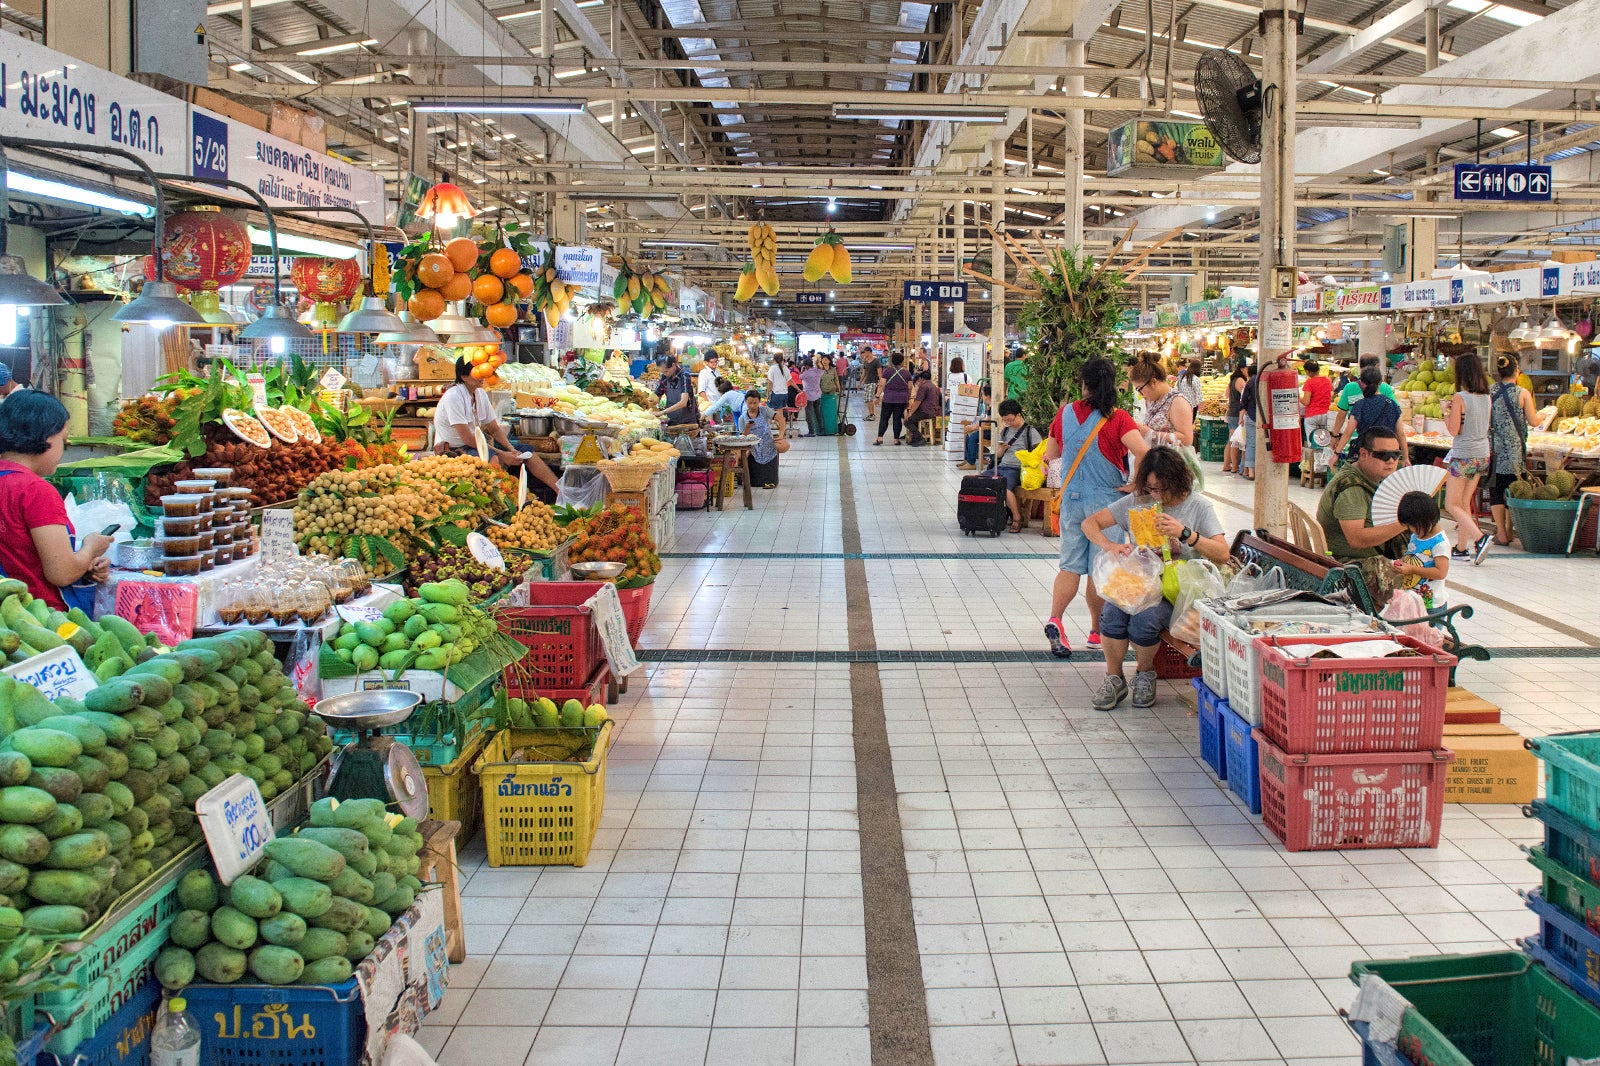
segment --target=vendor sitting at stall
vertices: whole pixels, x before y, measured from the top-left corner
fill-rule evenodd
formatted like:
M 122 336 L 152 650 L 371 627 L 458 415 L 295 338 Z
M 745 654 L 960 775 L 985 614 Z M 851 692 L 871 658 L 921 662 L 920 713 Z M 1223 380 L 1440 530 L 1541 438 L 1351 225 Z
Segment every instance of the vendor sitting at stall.
M 1318 504 L 1317 519 L 1325 534 L 1328 552 L 1340 563 L 1356 563 L 1362 570 L 1370 590 L 1380 608 L 1396 585 L 1395 572 L 1388 561 L 1403 557 L 1410 531 L 1398 521 L 1374 526 L 1372 516 L 1372 500 L 1380 482 L 1395 471 L 1402 456 L 1401 443 L 1392 430 L 1371 426 L 1358 436 L 1354 461 L 1348 462 L 1328 481 Z
M 472 376 L 472 365 L 463 358 L 456 362 L 456 384 L 444 392 L 434 414 L 434 452 L 443 455 L 478 454 L 473 429 L 478 428 L 490 443 L 490 463 L 513 473 L 522 465 L 528 470 L 530 492 L 545 503 L 554 503 L 560 482 L 547 465 L 536 454 L 519 452 L 511 446 L 505 428 L 495 415 L 494 407 L 480 380 Z
M 781 451 L 788 451 L 789 443 L 784 437 L 786 427 L 782 413 L 774 411 L 762 403 L 760 393 L 754 389 L 745 393 L 745 406 L 735 423 L 738 434 L 753 436 L 757 440 L 747 459 L 749 484 L 766 489 L 776 488 L 778 481 L 778 461 Z
M 923 370 L 917 374 L 910 402 L 906 411 L 905 420 L 908 426 L 908 443 L 912 446 L 922 446 L 932 443 L 937 432 L 938 420 L 943 414 L 943 401 L 941 391 L 933 381 L 931 371 Z
M 26 582 L 30 593 L 58 611 L 76 607 L 93 614 L 94 583 L 106 581 L 110 561 L 104 556 L 112 539 L 98 532 L 78 536 L 68 518 L 62 496 L 44 478 L 54 473 L 62 458 L 67 432 L 68 412 L 59 400 L 40 391 L 21 390 L 0 406 L 0 569 L 5 576 Z

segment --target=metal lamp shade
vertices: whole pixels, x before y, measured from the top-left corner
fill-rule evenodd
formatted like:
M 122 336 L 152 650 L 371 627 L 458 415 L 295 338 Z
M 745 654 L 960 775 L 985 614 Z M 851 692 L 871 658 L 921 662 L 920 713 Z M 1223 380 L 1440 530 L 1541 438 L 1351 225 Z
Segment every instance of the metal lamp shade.
M 440 336 L 426 324 L 418 321 L 406 310 L 402 310 L 396 315 L 399 325 L 394 331 L 381 333 L 374 339 L 374 343 L 380 346 L 418 344 L 437 344 L 441 342 Z
M 405 328 L 404 324 L 399 317 L 388 309 L 383 299 L 376 296 L 367 296 L 339 321 L 336 331 L 340 333 L 360 333 L 381 334 Z
M 146 282 L 139 295 L 112 315 L 113 320 L 126 323 L 162 323 L 176 325 L 206 325 L 204 316 L 189 304 L 178 298 L 176 287 L 173 283 L 163 280 Z
M 29 306 L 42 306 L 61 305 L 66 302 L 54 287 L 27 274 L 22 259 L 13 255 L 0 256 L 0 305 Z
M 296 320 L 291 310 L 280 303 L 274 303 L 266 308 L 258 319 L 242 329 L 238 335 L 243 340 L 293 340 L 310 339 L 313 335 L 308 328 Z

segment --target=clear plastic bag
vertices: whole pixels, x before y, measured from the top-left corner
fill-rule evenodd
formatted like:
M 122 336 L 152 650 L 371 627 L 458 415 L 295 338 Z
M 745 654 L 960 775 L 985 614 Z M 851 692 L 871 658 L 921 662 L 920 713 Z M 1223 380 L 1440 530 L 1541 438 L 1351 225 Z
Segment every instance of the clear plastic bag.
M 1207 559 L 1181 561 L 1173 565 L 1178 587 L 1173 614 L 1168 627 L 1174 636 L 1190 644 L 1198 645 L 1200 640 L 1200 619 L 1196 608 L 1199 601 L 1222 595 L 1225 585 L 1221 571 Z
M 1104 599 L 1131 615 L 1141 612 L 1159 604 L 1163 600 L 1162 577 L 1164 562 L 1160 555 L 1147 548 L 1138 548 L 1125 555 L 1103 551 L 1096 554 L 1092 569 L 1096 588 Z
M 1276 568 L 1264 571 L 1255 563 L 1250 563 L 1240 570 L 1226 586 L 1226 596 L 1231 599 L 1253 595 L 1264 592 L 1279 591 L 1286 588 L 1282 572 Z
M 584 510 L 604 502 L 608 483 L 603 473 L 594 467 L 572 466 L 564 470 L 557 497 L 557 505 L 569 505 Z

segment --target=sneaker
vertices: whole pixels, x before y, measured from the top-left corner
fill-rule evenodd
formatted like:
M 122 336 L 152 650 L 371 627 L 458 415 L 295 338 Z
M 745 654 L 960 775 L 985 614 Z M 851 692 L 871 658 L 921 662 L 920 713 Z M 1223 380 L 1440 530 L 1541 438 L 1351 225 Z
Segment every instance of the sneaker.
M 1493 539 L 1489 534 L 1484 534 L 1475 542 L 1472 553 L 1472 559 L 1473 565 L 1480 565 L 1486 556 L 1488 552 Z
M 1470 561 L 1473 556 L 1472 552 L 1458 548 L 1453 548 L 1449 557 L 1454 561 L 1458 560 L 1463 561 Z
M 1111 711 L 1121 703 L 1128 695 L 1129 690 L 1126 681 L 1119 675 L 1108 675 L 1095 695 L 1092 701 L 1093 708 L 1100 711 Z
M 1132 707 L 1142 709 L 1152 707 L 1156 701 L 1156 674 L 1154 670 L 1136 672 L 1132 688 Z
M 1101 646 L 1100 632 L 1091 630 L 1087 637 L 1087 644 L 1091 647 L 1097 648 Z
M 1046 621 L 1044 629 L 1050 644 L 1050 649 L 1052 656 L 1064 659 L 1070 657 L 1072 650 L 1070 643 L 1064 636 L 1063 629 L 1059 618 L 1053 617 Z

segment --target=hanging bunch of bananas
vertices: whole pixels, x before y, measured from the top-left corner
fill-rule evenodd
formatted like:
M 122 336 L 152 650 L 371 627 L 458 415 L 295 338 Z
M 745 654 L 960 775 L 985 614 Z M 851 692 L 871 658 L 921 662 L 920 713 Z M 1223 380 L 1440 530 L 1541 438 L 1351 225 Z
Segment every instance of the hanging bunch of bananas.
M 780 285 L 776 267 L 776 239 L 772 226 L 758 221 L 750 226 L 747 233 L 756 284 L 770 297 L 779 293 Z
M 756 267 L 754 261 L 747 261 L 742 267 L 733 298 L 736 302 L 744 302 L 750 300 L 756 292 L 758 287 Z
M 849 284 L 853 278 L 850 254 L 840 238 L 834 231 L 830 230 L 817 240 L 805 264 L 803 275 L 807 282 L 816 282 L 825 274 L 829 274 L 839 284 Z
M 573 292 L 558 277 L 555 262 L 555 247 L 552 243 L 538 261 L 532 273 L 532 286 L 531 301 L 534 308 L 543 313 L 547 325 L 552 329 L 571 304 Z
M 635 314 L 645 318 L 666 307 L 671 296 L 671 289 L 665 276 L 636 267 L 622 257 L 610 256 L 607 261 L 617 268 L 618 274 L 614 287 L 614 297 L 619 307 L 631 308 Z

